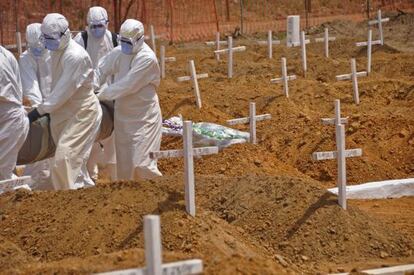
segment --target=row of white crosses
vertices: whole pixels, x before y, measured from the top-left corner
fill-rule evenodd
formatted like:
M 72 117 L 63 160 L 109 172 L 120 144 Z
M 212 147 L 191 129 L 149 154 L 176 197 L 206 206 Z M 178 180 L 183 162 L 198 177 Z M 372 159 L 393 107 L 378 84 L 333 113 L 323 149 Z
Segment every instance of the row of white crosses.
M 190 60 L 189 62 L 189 66 L 190 76 L 186 76 L 178 77 L 177 80 L 179 82 L 189 81 L 191 80 L 195 95 L 196 100 L 196 104 L 199 109 L 201 109 L 202 105 L 202 104 L 199 87 L 198 83 L 198 79 L 207 78 L 208 78 L 208 73 L 198 74 L 196 72 L 194 60 Z
M 356 66 L 356 62 L 355 58 L 351 58 L 351 72 L 350 74 L 346 74 L 335 76 L 338 81 L 346 80 L 350 80 L 351 78 L 353 85 L 353 97 L 355 104 L 359 105 L 360 102 L 359 97 L 358 78 L 359 77 L 363 77 L 368 75 L 366 71 L 357 72 Z
M 278 40 L 273 40 L 272 31 L 270 30 L 269 29 L 267 37 L 267 41 L 258 41 L 256 42 L 260 45 L 267 45 L 268 49 L 268 58 L 271 59 L 272 59 L 273 55 L 273 45 L 279 45 L 281 42 Z
M 340 101 L 336 99 L 335 104 L 335 118 L 326 118 L 322 119 L 322 123 L 326 125 L 335 125 L 336 147 L 336 151 L 320 152 L 316 152 L 312 154 L 313 159 L 318 161 L 320 160 L 337 159 L 338 169 L 337 188 L 338 186 L 338 203 L 345 211 L 347 207 L 346 194 L 346 186 L 347 182 L 346 177 L 346 158 L 353 157 L 357 157 L 362 156 L 362 149 L 352 149 L 346 150 L 345 141 L 345 129 L 343 124 L 345 124 L 348 122 L 348 118 L 341 118 L 340 109 Z
M 297 79 L 296 75 L 288 75 L 287 72 L 286 58 L 285 57 L 281 58 L 281 65 L 282 77 L 269 80 L 272 82 L 270 83 L 281 83 L 282 81 L 284 93 L 286 97 L 289 97 L 289 92 L 288 81 L 294 80 Z
M 199 274 L 203 272 L 203 264 L 202 260 L 198 259 L 187 260 L 168 263 L 162 263 L 162 248 L 161 235 L 160 218 L 156 215 L 148 215 L 144 217 L 144 232 L 145 266 L 144 268 L 121 270 L 109 272 L 99 273 L 101 275 L 172 275 L 183 274 L 181 275 Z
M 227 63 L 228 61 L 228 78 L 232 78 L 233 76 L 233 53 L 237 52 L 241 52 L 246 50 L 246 47 L 244 46 L 233 47 L 233 38 L 232 36 L 228 36 L 227 44 L 228 48 L 226 49 L 216 50 L 213 52 L 217 55 L 218 54 L 227 54 L 228 58 Z M 219 45 L 220 43 L 216 44 Z
M 192 137 L 192 121 L 184 121 L 183 126 L 183 150 L 176 150 L 156 151 L 150 153 L 150 157 L 153 159 L 169 158 L 184 157 L 184 173 L 185 195 L 185 200 L 186 210 L 188 214 L 194 217 L 196 213 L 195 198 L 195 189 L 194 166 L 194 156 L 201 156 L 206 155 L 217 154 L 219 150 L 216 146 L 193 148 Z
M 254 102 L 249 103 L 249 117 L 239 118 L 237 119 L 227 120 L 227 124 L 230 125 L 245 124 L 249 123 L 250 137 L 250 143 L 255 144 L 257 143 L 256 136 L 256 122 L 259 121 L 267 120 L 271 119 L 271 114 L 256 115 L 256 106 Z

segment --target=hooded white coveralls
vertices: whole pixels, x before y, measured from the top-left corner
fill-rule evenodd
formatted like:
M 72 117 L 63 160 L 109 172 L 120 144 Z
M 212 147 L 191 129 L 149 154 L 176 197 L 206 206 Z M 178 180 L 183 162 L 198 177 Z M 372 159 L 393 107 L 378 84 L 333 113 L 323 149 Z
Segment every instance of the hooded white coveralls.
M 91 151 L 90 157 L 87 164 L 89 174 L 94 179 L 98 179 L 98 168 L 97 163 L 107 164 L 110 171 L 111 177 L 114 181 L 116 178 L 116 158 L 113 134 L 110 137 L 94 144 Z M 91 59 L 94 70 L 96 68 L 100 59 L 107 54 L 114 48 L 112 38 L 112 34 L 107 28 L 105 34 L 102 38 L 97 38 L 88 30 L 88 38 L 86 50 Z M 104 8 L 96 6 L 90 8 L 87 17 L 88 26 L 97 22 L 108 22 L 108 14 Z M 78 33 L 74 38 L 75 41 L 85 49 L 85 45 L 81 33 Z M 109 80 L 107 84 L 111 84 Z M 105 23 L 106 27 L 107 23 Z
M 51 51 L 52 73 L 52 79 L 51 92 L 37 108 L 40 115 L 50 113 L 52 137 L 56 145 L 56 149 L 51 168 L 51 176 L 55 189 L 74 189 L 89 185 L 94 185 L 87 172 L 86 165 L 93 144 L 99 129 L 102 116 L 102 110 L 92 88 L 93 74 L 91 61 L 86 51 L 79 45 L 71 39 L 68 23 L 64 16 L 57 14 L 49 14 L 44 18 L 41 28 L 43 34 L 52 35 L 63 33 L 58 50 Z
M 160 82 L 160 71 L 156 56 L 149 46 L 144 43 L 144 30 L 142 24 L 138 20 L 127 19 L 121 27 L 120 36 L 142 37 L 134 45 L 133 55 L 122 54 L 120 45 L 101 60 L 98 67 L 95 71 L 95 85 L 100 86 L 105 82 L 108 76 L 115 75 L 115 82 L 104 89 L 97 97 L 102 100 L 115 100 L 115 123 L 114 127 L 117 162 L 117 179 L 150 179 L 162 175 L 158 169 L 156 160 L 150 160 L 149 153 L 160 149 L 161 137 L 162 118 L 156 89 Z
M 42 102 L 44 98 L 50 94 L 51 79 L 50 56 L 49 51 L 43 48 L 42 56 L 35 56 L 31 49 L 34 47 L 41 47 L 40 37 L 41 35 L 41 23 L 34 23 L 27 26 L 26 31 L 26 41 L 28 45 L 28 49 L 20 57 L 19 62 L 23 93 L 23 97 L 28 99 L 32 107 L 36 107 Z M 26 166 L 24 170 L 24 175 L 31 175 L 34 184 L 30 186 L 32 190 L 39 189 L 53 189 L 53 188 L 50 178 L 50 172 L 49 168 L 50 164 L 50 159 L 46 159 Z
M 13 171 L 16 165 L 18 153 L 26 138 L 29 128 L 29 122 L 22 104 L 23 97 L 18 63 L 12 53 L 0 46 L 0 180 L 12 179 L 13 175 Z

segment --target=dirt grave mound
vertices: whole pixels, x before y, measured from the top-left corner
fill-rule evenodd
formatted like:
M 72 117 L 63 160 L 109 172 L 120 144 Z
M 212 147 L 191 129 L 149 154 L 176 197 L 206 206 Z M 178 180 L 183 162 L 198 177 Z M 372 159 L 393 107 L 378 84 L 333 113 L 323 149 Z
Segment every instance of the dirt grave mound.
M 75 266 L 79 272 L 93 272 L 138 266 L 129 258 L 137 256 L 122 256 L 120 261 L 114 253 L 143 248 L 142 216 L 150 213 L 161 215 L 163 248 L 169 260 L 200 258 L 204 261 L 206 274 L 231 274 L 244 271 L 248 274 L 271 274 L 285 272 L 304 272 L 327 271 L 337 264 L 355 264 L 355 259 L 363 261 L 404 259 L 412 254 L 413 241 L 393 229 L 371 218 L 353 206 L 344 212 L 337 204 L 335 196 L 326 193 L 320 183 L 310 180 L 281 176 L 250 175 L 241 177 L 213 176 L 197 176 L 197 215 L 194 219 L 185 214 L 182 174 L 148 182 L 122 182 L 102 184 L 95 188 L 72 191 L 48 192 L 30 192 L 22 190 L 0 196 L 1 218 L 0 237 L 19 253 L 1 253 L 1 261 L 5 262 L 15 255 L 12 268 L 21 272 L 41 270 L 49 272 L 57 268 L 64 273 L 74 269 L 69 263 L 79 261 Z M 102 264 L 108 257 L 115 260 Z M 90 266 L 84 263 L 90 261 Z

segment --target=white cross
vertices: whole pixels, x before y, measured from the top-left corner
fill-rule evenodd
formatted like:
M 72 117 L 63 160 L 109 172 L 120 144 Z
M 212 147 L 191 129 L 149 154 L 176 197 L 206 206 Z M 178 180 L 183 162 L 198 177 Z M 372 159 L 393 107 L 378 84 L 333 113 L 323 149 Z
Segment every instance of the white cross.
M 150 34 L 149 36 L 145 36 L 143 37 L 147 40 L 150 39 L 151 43 L 151 47 L 155 54 L 157 55 L 156 46 L 156 39 L 160 38 L 162 36 L 159 36 L 155 35 L 154 26 L 152 25 L 150 25 Z
M 241 124 L 245 124 L 249 123 L 250 133 L 250 143 L 255 144 L 257 143 L 256 138 L 256 123 L 257 121 L 261 121 L 271 119 L 271 114 L 256 115 L 256 108 L 255 103 L 251 102 L 249 105 L 249 117 L 239 118 L 237 119 L 227 120 L 227 124 L 232 125 Z
M 356 46 L 359 47 L 363 46 L 367 46 L 367 74 L 371 73 L 372 54 L 372 45 L 381 45 L 381 40 L 378 40 L 372 41 L 372 31 L 371 28 L 368 32 L 368 41 L 364 42 L 360 42 L 356 43 Z
M 102 273 L 98 273 L 101 275 L 156 275 L 195 274 L 199 274 L 203 272 L 203 262 L 199 259 L 187 260 L 162 264 L 162 248 L 161 235 L 160 218 L 156 215 L 146 215 L 144 218 L 144 243 L 146 267 L 144 268 L 122 270 Z
M 345 80 L 349 80 L 352 79 L 353 85 L 353 95 L 354 101 L 357 105 L 360 103 L 359 98 L 358 82 L 357 78 L 360 77 L 367 76 L 367 71 L 357 72 L 356 67 L 356 61 L 353 57 L 353 59 L 351 59 L 351 74 L 347 74 L 341 75 L 336 76 L 337 81 Z
M 12 179 L 4 180 L 0 181 L 0 194 L 8 191 L 12 191 L 21 188 L 29 189 L 30 191 L 30 187 L 29 186 L 33 184 L 33 182 L 31 176 L 22 176 L 24 177 L 20 177 Z
M 194 65 L 194 60 L 190 60 L 189 63 L 190 76 L 188 76 L 178 77 L 177 80 L 179 82 L 187 81 L 191 80 L 192 82 L 195 94 L 197 107 L 200 109 L 201 109 L 202 105 L 200 93 L 198 83 L 198 79 L 207 78 L 208 78 L 208 74 L 206 73 L 200 74 L 196 74 L 195 63 Z
M 165 77 L 165 67 L 166 67 L 165 63 L 168 62 L 175 62 L 176 60 L 176 58 L 174 57 L 165 57 L 165 46 L 161 46 L 160 49 L 160 62 L 161 78 L 164 79 Z
M 215 54 L 219 54 L 226 53 L 228 54 L 228 78 L 232 78 L 233 74 L 233 53 L 236 52 L 241 52 L 246 50 L 246 47 L 244 46 L 234 47 L 233 49 L 233 40 L 232 36 L 228 36 L 228 49 L 217 50 L 216 49 Z
M 220 45 L 227 45 L 227 41 L 220 41 L 220 32 L 216 32 L 216 40 L 214 41 L 210 41 L 206 42 L 206 45 L 211 46 L 216 46 L 216 50 L 220 50 Z M 220 55 L 216 53 L 215 52 L 216 60 L 219 61 L 220 59 Z
M 192 141 L 192 121 L 184 121 L 183 130 L 183 146 L 184 150 L 172 150 L 151 152 L 149 156 L 153 159 L 167 158 L 180 157 L 184 156 L 184 163 L 185 185 L 185 198 L 186 210 L 190 215 L 195 216 L 196 211 L 195 206 L 195 193 L 194 174 L 194 170 L 193 157 L 198 156 L 214 154 L 218 154 L 218 146 L 207 147 L 193 148 Z
M 267 41 L 258 41 L 256 42 L 260 45 L 267 45 L 268 47 L 268 58 L 271 59 L 272 59 L 273 53 L 273 45 L 279 45 L 281 42 L 278 40 L 273 40 L 272 33 L 272 32 L 270 29 L 268 32 Z
M 289 94 L 288 81 L 297 79 L 296 75 L 294 75 L 288 76 L 287 73 L 286 58 L 284 56 L 281 60 L 281 64 L 282 76 L 281 78 L 271 79 L 271 83 L 278 83 L 282 82 L 283 83 L 284 93 L 286 97 L 289 97 Z
M 369 25 L 373 25 L 378 24 L 378 25 L 380 36 L 381 45 L 384 45 L 384 41 L 383 30 L 382 23 L 388 22 L 391 19 L 387 18 L 382 18 L 382 14 L 381 10 L 378 10 L 378 12 L 377 19 L 375 20 L 369 21 Z
M 335 41 L 336 39 L 336 37 L 329 37 L 329 29 L 327 28 L 325 28 L 324 33 L 324 38 L 317 38 L 316 37 L 315 42 L 324 42 L 325 50 L 325 57 L 328 58 L 329 58 L 329 41 Z
M 358 157 L 362 155 L 362 149 L 355 149 L 345 150 L 345 132 L 344 125 L 340 124 L 336 124 L 336 145 L 337 149 L 336 151 L 320 152 L 315 152 L 312 156 L 314 160 L 320 160 L 337 159 L 338 167 L 338 179 L 337 183 L 338 189 L 338 203 L 345 211 L 347 207 L 346 200 L 346 158 L 353 157 Z
M 327 125 L 346 124 L 348 123 L 348 117 L 344 118 L 341 118 L 340 111 L 340 100 L 335 100 L 335 118 L 321 118 L 322 124 Z

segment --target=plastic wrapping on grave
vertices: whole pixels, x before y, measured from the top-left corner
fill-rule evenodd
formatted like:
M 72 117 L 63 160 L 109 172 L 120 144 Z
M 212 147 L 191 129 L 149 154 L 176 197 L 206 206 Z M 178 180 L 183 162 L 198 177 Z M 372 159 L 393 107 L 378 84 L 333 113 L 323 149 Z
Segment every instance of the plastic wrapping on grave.
M 249 138 L 249 133 L 237 130 L 217 124 L 204 122 L 193 123 L 193 142 L 194 146 L 217 146 L 221 148 L 227 147 L 231 145 L 236 144 L 248 142 Z M 183 126 L 182 117 L 173 117 L 163 121 L 163 126 L 162 130 L 164 135 L 173 136 L 182 136 Z

